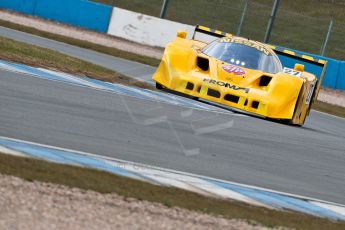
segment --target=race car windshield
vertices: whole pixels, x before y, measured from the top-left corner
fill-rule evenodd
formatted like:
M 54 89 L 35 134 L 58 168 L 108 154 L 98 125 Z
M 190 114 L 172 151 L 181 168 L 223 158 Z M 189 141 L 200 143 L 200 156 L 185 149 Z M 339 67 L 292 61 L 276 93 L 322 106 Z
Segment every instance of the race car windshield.
M 213 42 L 208 45 L 203 49 L 203 53 L 211 57 L 213 57 L 222 61 L 229 63 L 246 68 L 258 70 L 265 72 L 272 73 L 276 73 L 281 71 L 282 67 L 278 57 L 274 55 L 270 54 L 266 54 L 262 51 L 256 48 L 247 45 L 231 42 L 220 42 L 218 40 Z

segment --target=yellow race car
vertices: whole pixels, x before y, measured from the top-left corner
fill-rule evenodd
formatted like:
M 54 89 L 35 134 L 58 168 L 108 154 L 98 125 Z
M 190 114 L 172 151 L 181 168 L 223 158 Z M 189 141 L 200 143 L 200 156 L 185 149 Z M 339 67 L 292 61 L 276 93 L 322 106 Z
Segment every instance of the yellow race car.
M 285 121 L 290 124 L 303 125 L 306 117 L 309 113 L 312 103 L 316 98 L 321 85 L 327 63 L 323 60 L 319 60 L 305 55 L 299 55 L 294 52 L 229 34 L 198 25 L 195 30 L 192 39 L 186 39 L 186 32 L 178 32 L 176 39 L 166 46 L 161 63 L 153 76 L 157 89 L 166 89 L 188 95 L 194 98 L 199 98 L 224 105 L 267 118 Z M 304 65 L 296 63 L 293 69 L 283 67 L 277 54 L 293 58 L 299 61 L 313 64 L 322 67 L 322 72 L 319 79 L 313 74 L 304 71 Z M 218 37 L 209 43 L 195 38 L 196 32 L 209 36 Z

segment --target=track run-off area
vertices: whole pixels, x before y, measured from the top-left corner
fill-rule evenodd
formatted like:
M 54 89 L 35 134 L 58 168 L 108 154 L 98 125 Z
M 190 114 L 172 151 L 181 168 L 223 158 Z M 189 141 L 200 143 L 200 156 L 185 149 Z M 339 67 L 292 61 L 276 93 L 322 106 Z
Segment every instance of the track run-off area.
M 109 157 L 230 181 L 306 196 L 338 203 L 345 204 L 345 131 L 345 120 L 313 110 L 303 127 L 294 127 L 232 112 L 200 102 L 165 93 L 145 91 L 86 79 L 77 80 L 67 75 L 62 75 L 56 78 L 50 73 L 44 70 L 36 76 L 20 66 L 12 69 L 4 62 L 0 66 L 0 136 L 92 153 L 102 156 Z M 62 43 L 0 27 L 0 35 L 5 37 L 58 51 L 108 68 L 138 79 L 148 81 L 156 68 Z

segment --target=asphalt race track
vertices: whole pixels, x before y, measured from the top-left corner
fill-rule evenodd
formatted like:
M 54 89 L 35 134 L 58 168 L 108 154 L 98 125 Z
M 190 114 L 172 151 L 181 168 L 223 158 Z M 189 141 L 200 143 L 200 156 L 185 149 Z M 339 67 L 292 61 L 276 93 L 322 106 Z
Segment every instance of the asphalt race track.
M 251 117 L 230 113 L 196 110 L 170 104 L 145 100 L 63 83 L 31 77 L 27 75 L 0 70 L 0 135 L 30 141 L 103 155 L 217 178 L 335 202 L 345 204 L 345 120 L 313 111 L 303 128 L 292 127 Z M 55 49 L 74 56 L 124 72 L 132 76 L 141 72 L 136 77 L 145 79 L 152 71 L 151 67 L 60 43 L 0 28 L 0 35 Z M 115 66 L 122 67 L 121 71 Z

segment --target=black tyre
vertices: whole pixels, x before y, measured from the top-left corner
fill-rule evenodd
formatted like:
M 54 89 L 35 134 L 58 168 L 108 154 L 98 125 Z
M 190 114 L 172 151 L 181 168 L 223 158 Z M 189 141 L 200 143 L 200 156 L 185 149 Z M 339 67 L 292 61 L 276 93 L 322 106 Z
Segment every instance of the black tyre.
M 161 83 L 156 82 L 156 89 L 162 90 L 164 88 L 163 85 L 159 84 Z
M 304 86 L 303 84 L 300 90 L 298 98 L 296 102 L 296 104 L 294 110 L 293 116 L 291 120 L 288 121 L 289 125 L 299 126 L 303 126 L 306 116 L 304 119 L 303 123 L 301 124 L 297 124 L 293 123 L 294 118 L 296 118 L 296 116 L 301 116 L 301 114 L 297 114 L 297 111 L 298 107 L 303 99 L 304 98 L 303 96 L 303 92 Z

